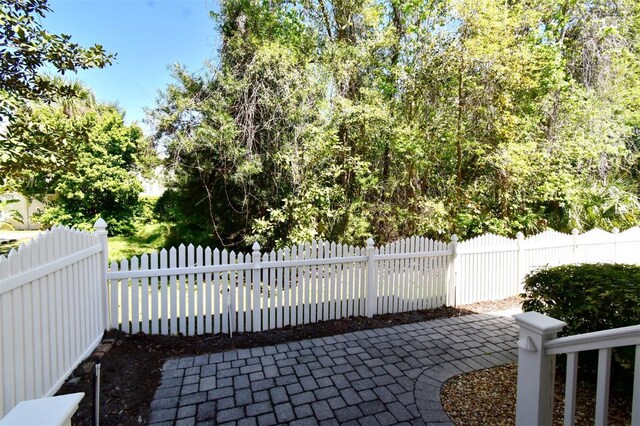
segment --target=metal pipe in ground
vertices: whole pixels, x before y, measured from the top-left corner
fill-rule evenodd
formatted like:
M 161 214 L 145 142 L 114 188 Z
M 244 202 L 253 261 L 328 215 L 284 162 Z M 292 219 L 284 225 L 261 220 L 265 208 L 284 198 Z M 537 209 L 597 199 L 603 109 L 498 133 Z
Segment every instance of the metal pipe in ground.
M 95 365 L 94 384 L 93 407 L 94 407 L 93 416 L 93 423 L 92 421 L 93 426 L 99 426 L 99 416 L 100 412 L 99 408 L 100 394 L 100 373 L 101 365 L 100 360 L 97 360 Z

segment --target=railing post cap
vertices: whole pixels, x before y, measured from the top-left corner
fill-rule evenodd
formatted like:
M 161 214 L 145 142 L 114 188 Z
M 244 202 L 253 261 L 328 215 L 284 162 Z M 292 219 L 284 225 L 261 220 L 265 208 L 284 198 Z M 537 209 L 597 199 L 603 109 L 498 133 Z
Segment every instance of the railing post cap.
M 545 335 L 556 333 L 560 331 L 567 326 L 566 322 L 547 316 L 537 312 L 524 312 L 526 313 L 517 314 L 513 316 L 517 325 L 521 327 L 525 328 L 538 334 Z
M 458 236 L 456 234 L 452 234 L 451 238 L 451 242 L 458 242 Z
M 524 235 L 521 231 L 517 233 L 516 236 L 517 239 L 520 240 L 524 239 Z
M 97 230 L 103 230 L 107 228 L 108 226 L 107 222 L 103 219 L 100 217 L 94 224 L 94 228 Z
M 573 234 L 574 236 L 579 234 L 579 230 L 575 228 L 571 231 L 572 236 Z
M 255 251 L 260 251 L 260 245 L 256 240 L 252 246 L 252 250 Z
M 366 241 L 367 246 L 374 246 L 375 242 L 373 238 L 369 237 Z

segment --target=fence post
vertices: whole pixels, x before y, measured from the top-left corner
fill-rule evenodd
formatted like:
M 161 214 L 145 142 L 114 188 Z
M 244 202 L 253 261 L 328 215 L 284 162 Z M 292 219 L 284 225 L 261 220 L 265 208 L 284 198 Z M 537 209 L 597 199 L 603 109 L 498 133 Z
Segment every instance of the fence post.
M 377 314 L 377 281 L 375 278 L 375 259 L 374 257 L 375 253 L 374 240 L 370 238 L 366 241 L 367 245 L 366 247 L 367 259 L 367 267 L 366 302 L 366 316 L 370 318 Z
M 534 312 L 521 313 L 514 316 L 516 323 L 519 327 L 518 354 L 517 400 L 516 409 L 516 425 L 545 425 L 552 424 L 554 387 L 555 357 L 546 355 L 545 342 L 556 338 L 558 332 L 566 326 L 565 322 Z
M 108 258 L 108 238 L 107 223 L 100 217 L 94 224 L 95 231 L 94 235 L 102 246 L 101 259 L 101 263 L 99 266 L 101 287 L 99 292 L 101 299 L 99 305 L 103 311 L 100 314 L 103 326 L 105 330 L 108 329 L 109 320 L 108 316 L 109 308 L 109 301 L 107 295 L 107 278 Z
M 456 284 L 457 278 L 457 261 L 458 255 L 457 251 L 458 245 L 458 238 L 456 234 L 451 235 L 451 241 L 450 245 L 452 253 L 451 258 L 449 265 L 449 272 L 448 285 L 446 297 L 446 302 L 447 306 L 456 306 L 456 294 L 457 288 Z
M 261 320 L 260 299 L 261 301 L 261 282 L 260 278 L 261 266 L 260 262 L 261 258 L 260 247 L 259 243 L 255 242 L 252 247 L 252 261 L 253 265 L 252 267 L 253 303 L 249 304 L 249 301 L 244 301 L 248 308 L 253 308 L 253 324 L 252 331 L 262 331 Z M 265 287 L 264 291 L 267 291 Z
M 618 238 L 619 230 L 616 226 L 616 228 L 613 228 L 612 232 L 613 236 L 613 243 L 614 247 L 613 252 L 613 261 L 614 263 L 618 263 Z
M 577 238 L 579 234 L 579 231 L 575 228 L 574 228 L 571 233 L 573 237 L 573 242 L 572 263 L 577 263 L 578 255 L 578 251 Z
M 522 232 L 518 232 L 516 235 L 518 251 L 517 252 L 517 283 L 516 288 L 518 293 L 522 293 L 523 289 L 523 284 L 524 278 L 526 274 L 524 245 L 524 235 Z

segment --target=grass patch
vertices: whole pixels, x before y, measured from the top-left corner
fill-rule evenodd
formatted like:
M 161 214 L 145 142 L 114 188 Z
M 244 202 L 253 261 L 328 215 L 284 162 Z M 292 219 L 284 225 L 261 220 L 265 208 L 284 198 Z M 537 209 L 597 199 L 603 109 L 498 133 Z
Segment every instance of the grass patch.
M 9 239 L 0 241 L 0 255 L 7 255 L 13 249 L 18 249 L 21 244 L 30 242 L 29 241 L 37 235 L 37 231 L 12 231 L 0 231 L 3 238 Z
M 151 252 L 161 250 L 165 245 L 166 237 L 169 232 L 169 226 L 165 223 L 160 223 L 142 226 L 133 236 L 119 236 L 109 237 L 108 241 L 109 247 L 109 262 L 118 261 Z

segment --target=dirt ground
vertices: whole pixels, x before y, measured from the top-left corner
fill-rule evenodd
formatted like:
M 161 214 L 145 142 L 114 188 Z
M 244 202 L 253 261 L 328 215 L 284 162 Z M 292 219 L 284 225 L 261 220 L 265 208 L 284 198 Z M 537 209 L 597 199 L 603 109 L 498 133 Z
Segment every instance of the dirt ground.
M 442 307 L 436 309 L 377 316 L 370 318 L 355 317 L 256 333 L 238 333 L 231 338 L 225 335 L 209 335 L 192 337 L 147 335 L 141 334 L 131 336 L 115 331 L 108 332 L 105 337 L 116 339 L 113 347 L 103 356 L 101 366 L 100 423 L 104 425 L 135 425 L 147 423 L 151 401 L 160 380 L 160 370 L 165 360 L 175 357 L 219 352 L 237 348 L 248 348 L 278 344 L 284 342 L 341 334 L 356 331 L 472 314 L 499 311 L 519 306 L 521 300 L 517 297 L 497 301 L 477 303 L 456 308 Z M 513 365 L 471 373 L 454 378 L 447 382 L 443 391 L 443 405 L 457 425 L 514 425 L 517 367 Z M 66 383 L 57 394 L 85 392 L 85 396 L 72 420 L 74 425 L 88 425 L 92 423 L 93 403 L 93 378 L 91 373 L 84 375 L 77 384 Z M 611 402 L 610 424 L 629 424 L 630 398 L 614 396 Z M 584 387 L 578 397 L 579 408 L 577 420 L 593 418 L 594 397 Z M 557 399 L 563 394 L 562 375 L 558 373 L 559 384 L 556 388 Z M 556 409 L 556 417 L 562 419 L 562 406 L 558 402 Z
M 174 336 L 145 335 L 141 333 L 133 336 L 114 331 L 107 332 L 105 338 L 116 339 L 114 346 L 101 358 L 100 415 L 100 424 L 105 426 L 146 424 L 152 399 L 160 380 L 160 370 L 165 360 L 175 357 L 219 352 L 237 348 L 248 348 L 278 344 L 284 342 L 341 334 L 356 331 L 472 314 L 468 309 L 442 307 L 434 309 L 394 314 L 379 315 L 372 318 L 352 317 L 347 319 L 327 321 L 256 333 L 237 333 L 231 338 L 224 334 L 186 337 Z M 93 376 L 92 372 L 83 376 L 79 382 L 74 384 L 68 382 L 59 390 L 58 395 L 77 392 L 84 392 L 85 396 L 72 420 L 74 425 L 88 425 L 92 423 L 93 407 Z

